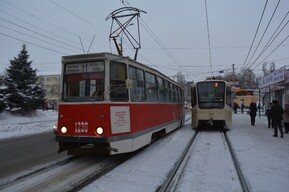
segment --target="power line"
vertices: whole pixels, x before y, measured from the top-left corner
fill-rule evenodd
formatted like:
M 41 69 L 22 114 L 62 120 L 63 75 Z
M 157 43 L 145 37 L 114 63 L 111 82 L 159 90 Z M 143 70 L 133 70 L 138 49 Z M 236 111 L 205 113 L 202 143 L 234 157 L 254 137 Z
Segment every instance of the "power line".
M 59 26 L 49 22 L 45 20 L 30 13 L 14 5 L 9 2 L 5 1 L 7 0 L 2 0 L 2 2 L 3 2 L 20 11 L 32 17 L 33 18 L 45 23 L 51 26 L 52 26 L 57 29 L 65 32 L 73 36 L 76 36 L 78 38 L 79 35 L 75 34 L 68 30 L 64 28 L 59 27 Z
M 15 32 L 29 37 L 35 39 L 49 44 L 54 46 L 59 47 L 66 49 L 70 51 L 75 51 L 73 50 L 68 48 L 52 43 L 48 41 L 46 41 L 44 40 L 31 35 L 26 34 L 20 31 L 18 31 L 14 29 L 4 26 L 0 24 L 0 27 L 5 28 L 7 29 Z
M 267 6 L 268 0 L 266 0 L 266 2 L 263 9 L 261 17 L 259 21 L 259 23 L 256 30 L 254 37 L 249 50 L 245 60 L 241 69 L 240 72 L 245 68 L 247 60 L 249 56 L 254 43 L 258 32 L 259 30 L 259 28 L 261 24 L 264 14 L 265 11 Z
M 55 2 L 51 0 L 48 1 L 50 2 L 63 10 L 74 16 L 88 24 L 94 27 L 102 32 L 106 34 L 108 34 L 108 32 L 107 32 L 103 29 L 99 27 L 93 23 L 85 19 L 69 10 L 60 5 Z
M 289 38 L 289 36 L 288 34 L 286 38 L 284 38 L 284 39 L 275 49 L 270 52 L 270 54 L 268 54 L 268 56 L 263 59 L 254 69 L 267 59 L 270 55 L 274 53 L 283 43 L 284 42 Z
M 66 39 L 65 40 L 70 42 L 74 44 L 76 44 L 76 42 L 72 42 L 70 37 L 70 39 L 69 39 L 63 36 L 61 36 L 58 34 L 53 33 L 42 28 L 31 23 L 24 20 L 9 13 L 3 10 L 0 10 L 0 12 L 5 13 L 7 15 L 8 15 L 13 18 L 24 23 L 33 27 L 40 30 L 53 36 L 56 36 L 62 39 Z
M 254 61 L 253 64 L 256 63 L 256 62 L 265 52 L 271 45 L 276 39 L 284 29 L 288 23 L 289 21 L 288 19 L 287 21 L 277 34 L 274 38 L 274 36 L 287 16 L 289 12 L 289 10 L 286 15 L 281 22 L 277 28 L 268 41 L 257 57 Z M 283 46 L 285 45 L 280 45 Z
M 208 41 L 209 53 L 210 62 L 211 72 L 212 70 L 212 63 L 211 48 L 210 38 L 209 27 L 208 13 L 207 6 L 207 0 L 205 0 L 205 4 L 206 16 L 207 30 Z
M 181 71 L 182 69 L 182 67 L 172 53 L 168 50 L 164 44 L 152 30 L 140 17 L 141 24 L 147 32 L 152 38 L 160 47 L 168 57 L 172 60 L 175 65 L 177 65 L 180 69 Z M 120 0 L 122 1 L 120 2 L 126 6 L 124 0 Z M 131 6 L 127 0 L 126 3 L 126 4 L 131 7 Z
M 43 37 L 58 43 L 66 45 L 70 47 L 74 47 L 75 49 L 79 50 L 79 48 L 66 43 L 66 42 L 61 41 L 51 37 L 44 35 L 43 34 L 36 31 L 30 29 L 26 27 L 20 25 L 16 23 L 10 21 L 4 18 L 0 17 L 0 21 L 1 20 L 7 23 L 14 25 L 18 27 L 26 30 L 35 34 Z
M 256 52 L 259 47 L 259 46 L 263 39 L 265 34 L 266 34 L 268 28 L 275 14 L 280 2 L 280 0 L 279 0 L 275 8 L 269 21 L 260 39 L 251 57 L 249 60 L 247 65 L 249 64 Z
M 68 55 L 68 54 L 63 52 L 48 48 L 34 43 L 32 43 L 28 41 L 23 40 L 9 35 L 5 34 L 1 32 L 0 33 L 2 35 L 8 37 L 12 39 L 16 40 L 29 44 L 42 48 L 50 51 L 66 55 Z

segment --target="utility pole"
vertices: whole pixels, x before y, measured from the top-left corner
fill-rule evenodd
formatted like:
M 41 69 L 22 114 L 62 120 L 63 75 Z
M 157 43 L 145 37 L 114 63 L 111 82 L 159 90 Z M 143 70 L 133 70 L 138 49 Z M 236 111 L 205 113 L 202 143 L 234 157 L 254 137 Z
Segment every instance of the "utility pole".
M 234 64 L 232 64 L 233 72 L 233 83 L 235 83 L 235 69 Z

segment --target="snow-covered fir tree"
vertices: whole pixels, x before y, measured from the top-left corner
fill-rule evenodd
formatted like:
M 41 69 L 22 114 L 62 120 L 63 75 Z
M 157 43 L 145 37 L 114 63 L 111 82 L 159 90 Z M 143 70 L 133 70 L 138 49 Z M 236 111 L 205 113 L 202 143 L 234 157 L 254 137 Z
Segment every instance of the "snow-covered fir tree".
M 25 115 L 35 111 L 37 107 L 41 106 L 44 101 L 45 91 L 39 83 L 37 84 L 36 70 L 32 69 L 31 65 L 32 61 L 28 61 L 29 57 L 25 44 L 23 44 L 22 49 L 18 55 L 18 57 L 14 57 L 14 59 L 10 61 L 10 66 L 6 69 L 6 73 L 4 78 L 4 82 L 6 86 L 5 92 L 6 104 L 9 110 L 15 112 Z

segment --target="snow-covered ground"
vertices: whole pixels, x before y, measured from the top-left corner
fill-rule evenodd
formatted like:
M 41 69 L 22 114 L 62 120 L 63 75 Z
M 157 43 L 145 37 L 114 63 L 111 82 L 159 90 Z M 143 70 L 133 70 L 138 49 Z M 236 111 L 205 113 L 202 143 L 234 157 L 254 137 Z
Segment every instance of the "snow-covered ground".
M 252 191 L 269 192 L 275 191 L 284 192 L 289 190 L 289 168 L 288 164 L 289 156 L 289 134 L 285 134 L 283 138 L 279 138 L 272 137 L 273 133 L 273 129 L 267 127 L 267 121 L 266 116 L 256 117 L 256 126 L 251 126 L 249 114 L 233 114 L 233 129 L 228 131 L 228 135 L 235 149 L 245 177 L 249 182 L 250 187 Z M 86 187 L 81 191 L 154 191 L 162 182 L 165 179 L 166 175 L 182 151 L 184 146 L 194 132 L 188 125 L 180 129 L 163 140 L 157 142 L 142 151 L 131 159 L 124 163 Z M 0 114 L 0 139 L 39 132 L 52 131 L 51 128 L 56 121 L 57 117 L 57 112 L 39 110 L 37 116 L 33 118 L 14 117 L 4 113 Z M 208 187 L 202 190 L 213 191 L 210 187 L 210 183 L 207 183 Z M 219 176 L 214 182 L 223 183 Z M 205 169 L 214 172 L 214 167 L 208 168 Z M 34 121 L 33 126 L 26 123 Z M 185 180 L 190 184 L 191 180 Z
M 233 115 L 234 128 L 228 132 L 228 136 L 230 137 L 235 149 L 246 179 L 248 180 L 251 191 L 266 192 L 287 192 L 289 189 L 289 168 L 288 164 L 289 156 L 289 134 L 285 134 L 284 138 L 278 138 L 272 137 L 273 133 L 273 129 L 267 128 L 267 121 L 266 116 L 256 117 L 256 126 L 250 126 L 250 115 L 238 113 Z M 188 126 L 185 127 L 167 137 L 164 141 L 158 142 L 146 149 L 136 156 L 118 167 L 85 188 L 82 191 L 144 191 L 151 192 L 161 185 L 169 170 L 177 159 L 183 148 L 194 131 Z M 206 183 L 206 186 L 200 187 L 203 191 L 228 191 L 227 188 L 223 190 L 219 190 L 212 188 L 211 183 L 223 183 L 222 176 L 216 177 L 214 181 Z M 187 186 L 191 186 L 193 182 L 197 185 L 196 181 L 192 181 L 194 173 L 192 172 L 191 180 L 186 179 Z M 206 167 L 206 170 L 211 170 L 210 175 L 214 174 L 216 164 L 210 167 Z M 223 158 L 216 155 L 216 158 Z M 195 163 L 202 164 L 200 161 Z M 200 185 L 204 182 L 199 182 Z
M 52 133 L 53 124 L 54 126 L 57 122 L 57 118 L 58 112 L 50 110 L 47 111 L 37 110 L 35 116 L 29 117 L 18 116 L 14 116 L 10 114 L 7 112 L 0 113 L 0 139 L 2 139 L 27 135 L 51 131 Z

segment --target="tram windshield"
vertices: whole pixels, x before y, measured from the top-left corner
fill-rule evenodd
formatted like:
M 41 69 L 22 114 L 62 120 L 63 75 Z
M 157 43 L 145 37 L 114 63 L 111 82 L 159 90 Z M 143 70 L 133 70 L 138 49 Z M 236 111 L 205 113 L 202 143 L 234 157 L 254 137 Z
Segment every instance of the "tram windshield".
M 202 109 L 211 109 L 215 108 L 220 109 L 224 108 L 225 104 L 225 97 L 224 99 L 225 93 L 225 83 L 223 82 L 201 82 L 197 84 L 198 104 L 199 108 Z
M 63 101 L 100 101 L 104 100 L 104 61 L 97 61 L 95 62 L 76 63 L 70 64 L 66 64 L 64 70 L 63 93 Z

